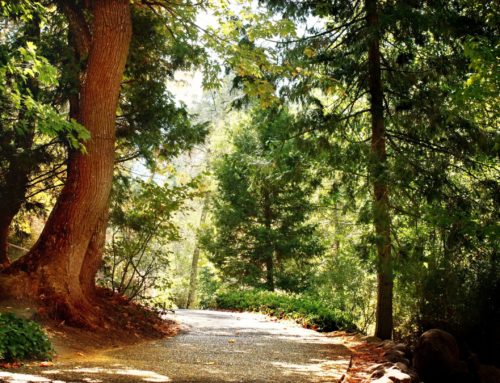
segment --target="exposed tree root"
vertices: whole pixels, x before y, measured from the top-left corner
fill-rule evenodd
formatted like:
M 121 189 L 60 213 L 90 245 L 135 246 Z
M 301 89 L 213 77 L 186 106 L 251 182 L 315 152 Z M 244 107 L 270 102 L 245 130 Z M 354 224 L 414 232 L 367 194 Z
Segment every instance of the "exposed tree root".
M 0 274 L 0 299 L 7 299 L 26 300 L 31 302 L 37 307 L 38 319 L 49 321 L 96 332 L 111 332 L 126 333 L 137 338 L 155 339 L 172 334 L 172 323 L 162 320 L 157 313 L 143 306 L 130 302 L 125 298 L 106 289 L 97 288 L 92 296 L 84 295 L 80 292 L 68 291 L 68 287 L 63 284 L 50 283 L 51 278 L 44 278 L 43 273 L 34 273 L 16 272 L 10 275 Z

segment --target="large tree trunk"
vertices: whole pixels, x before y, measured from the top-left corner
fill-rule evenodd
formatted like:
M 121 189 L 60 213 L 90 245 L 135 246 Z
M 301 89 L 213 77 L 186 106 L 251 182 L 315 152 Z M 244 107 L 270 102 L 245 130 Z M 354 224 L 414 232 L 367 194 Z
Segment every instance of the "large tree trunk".
M 385 133 L 383 103 L 383 91 L 381 75 L 381 62 L 379 42 L 379 23 L 377 7 L 377 0 L 365 0 L 369 33 L 368 59 L 369 81 L 369 88 L 371 108 L 372 137 L 371 144 L 371 173 L 374 195 L 373 209 L 375 230 L 377 235 L 377 246 L 378 262 L 377 266 L 378 276 L 378 286 L 375 335 L 383 340 L 392 338 L 393 322 L 393 310 L 392 306 L 393 292 L 393 267 L 391 255 L 390 220 L 386 166 L 387 162 L 385 143 Z
M 38 241 L 29 254 L 11 266 L 8 270 L 7 287 L 16 294 L 31 297 L 38 297 L 41 293 L 52 304 L 56 314 L 76 324 L 89 324 L 93 306 L 89 304 L 88 297 L 81 284 L 80 278 L 88 249 L 100 218 L 107 205 L 113 178 L 115 133 L 115 117 L 121 82 L 128 52 L 132 29 L 130 11 L 130 2 L 126 0 L 101 0 L 93 2 L 92 39 L 84 81 L 81 88 L 78 121 L 88 129 L 92 137 L 86 144 L 86 153 L 74 152 L 70 154 L 67 181 Z M 19 284 L 19 277 L 23 279 Z
M 197 286 L 198 274 L 198 267 L 200 252 L 199 244 L 197 239 L 193 253 L 191 269 L 190 276 L 190 280 L 188 296 L 186 306 L 188 309 L 193 307 L 196 297 Z M 208 193 L 204 199 L 202 207 L 201 215 L 199 225 L 201 227 L 205 221 L 207 213 L 208 197 Z

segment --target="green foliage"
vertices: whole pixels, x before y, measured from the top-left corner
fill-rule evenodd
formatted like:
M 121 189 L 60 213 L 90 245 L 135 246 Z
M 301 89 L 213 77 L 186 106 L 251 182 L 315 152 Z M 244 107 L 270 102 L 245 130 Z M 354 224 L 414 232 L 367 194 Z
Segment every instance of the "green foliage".
M 120 177 L 115 181 L 112 197 L 110 220 L 111 241 L 107 247 L 104 259 L 103 276 L 99 282 L 115 291 L 132 299 L 146 298 L 146 292 L 160 284 L 165 288 L 164 271 L 168 266 L 170 253 L 166 247 L 167 243 L 179 239 L 178 230 L 173 221 L 173 215 L 182 206 L 186 199 L 194 195 L 193 189 L 195 182 L 185 185 L 177 186 L 173 185 L 173 179 L 163 179 L 164 184 L 160 185 L 153 181 L 146 182 L 139 179 L 132 179 L 125 177 Z
M 16 44 L 25 44 L 16 50 L 12 50 L 14 43 L 8 42 L 0 46 L 0 51 L 4 54 L 0 59 L 0 85 L 2 109 L 0 119 L 3 129 L 2 135 L 14 140 L 16 135 L 25 136 L 31 134 L 32 129 L 38 133 L 50 137 L 61 137 L 67 140 L 68 145 L 73 148 L 84 150 L 83 142 L 90 138 L 88 131 L 74 120 L 69 120 L 52 105 L 41 98 L 40 93 L 54 91 L 58 84 L 58 72 L 56 67 L 49 63 L 47 59 L 39 54 L 37 47 L 32 41 L 23 41 L 26 37 L 20 36 Z
M 217 297 L 217 292 L 223 287 L 220 281 L 217 277 L 213 270 L 208 267 L 203 267 L 199 270 L 198 281 L 198 292 L 199 304 L 201 308 L 206 309 L 217 307 L 216 299 Z
M 213 203 L 214 224 L 203 236 L 202 242 L 211 255 L 211 259 L 220 270 L 228 283 L 273 289 L 274 285 L 292 291 L 297 291 L 305 288 L 312 261 L 323 249 L 315 234 L 317 226 L 307 221 L 314 206 L 310 198 L 313 189 L 306 160 L 295 145 L 294 140 L 287 140 L 289 125 L 294 124 L 293 117 L 285 110 L 257 110 L 246 124 L 233 137 L 234 151 L 217 160 L 215 173 L 218 183 L 218 190 Z
M 203 50 L 195 45 L 196 31 L 182 24 L 170 27 L 161 13 L 156 13 L 134 6 L 132 17 L 134 29 L 121 94 L 119 115 L 117 119 L 117 133 L 119 148 L 123 157 L 139 157 L 145 160 L 147 165 L 154 169 L 155 165 L 160 159 L 171 158 L 199 143 L 203 142 L 207 134 L 207 127 L 205 123 L 194 123 L 184 104 L 177 102 L 174 96 L 167 88 L 167 82 L 172 79 L 175 71 L 188 70 L 203 63 Z M 192 7 L 187 7 L 186 12 L 192 12 Z
M 54 353 L 51 343 L 42 329 L 38 324 L 32 321 L 24 319 L 10 313 L 0 314 L 0 360 L 13 361 L 30 359 L 43 360 L 51 359 Z
M 327 303 L 305 296 L 279 293 L 259 290 L 245 290 L 235 291 L 218 291 L 215 301 L 218 308 L 246 311 L 256 311 L 284 319 L 291 319 L 296 321 L 305 327 L 312 328 L 326 332 L 340 330 L 355 331 L 356 327 L 354 324 L 352 316 L 348 312 L 342 311 Z

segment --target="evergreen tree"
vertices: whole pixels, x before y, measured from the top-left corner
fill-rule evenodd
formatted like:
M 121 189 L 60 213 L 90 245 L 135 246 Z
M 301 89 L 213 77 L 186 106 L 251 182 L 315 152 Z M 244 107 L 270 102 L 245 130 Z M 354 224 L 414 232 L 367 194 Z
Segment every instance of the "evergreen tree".
M 213 204 L 214 230 L 204 234 L 204 242 L 212 260 L 230 282 L 273 290 L 277 287 L 295 292 L 306 287 L 307 268 L 313 258 L 321 253 L 322 249 L 315 232 L 315 226 L 307 221 L 314 206 L 310 199 L 314 189 L 306 162 L 296 146 L 294 140 L 286 140 L 289 127 L 294 121 L 292 116 L 285 110 L 272 109 L 267 111 L 256 111 L 240 130 L 236 132 L 232 142 L 234 148 L 232 152 L 223 156 L 217 163 L 215 172 L 218 183 L 218 192 Z

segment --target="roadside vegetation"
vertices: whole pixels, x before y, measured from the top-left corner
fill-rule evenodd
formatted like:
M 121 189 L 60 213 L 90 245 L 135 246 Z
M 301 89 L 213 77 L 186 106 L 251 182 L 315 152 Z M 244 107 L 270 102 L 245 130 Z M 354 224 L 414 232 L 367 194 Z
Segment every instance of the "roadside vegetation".
M 324 332 L 329 332 L 338 330 L 353 331 L 357 330 L 352 317 L 347 313 L 338 308 L 332 307 L 326 302 L 315 300 L 306 296 L 290 295 L 280 293 L 258 290 L 250 291 L 229 291 L 219 292 L 215 298 L 215 308 L 245 311 L 253 311 L 265 314 L 281 319 L 290 319 L 295 321 L 305 327 Z
M 0 314 L 0 362 L 13 362 L 23 360 L 51 360 L 54 354 L 54 351 L 50 341 L 40 325 L 33 321 L 22 318 L 10 313 Z

